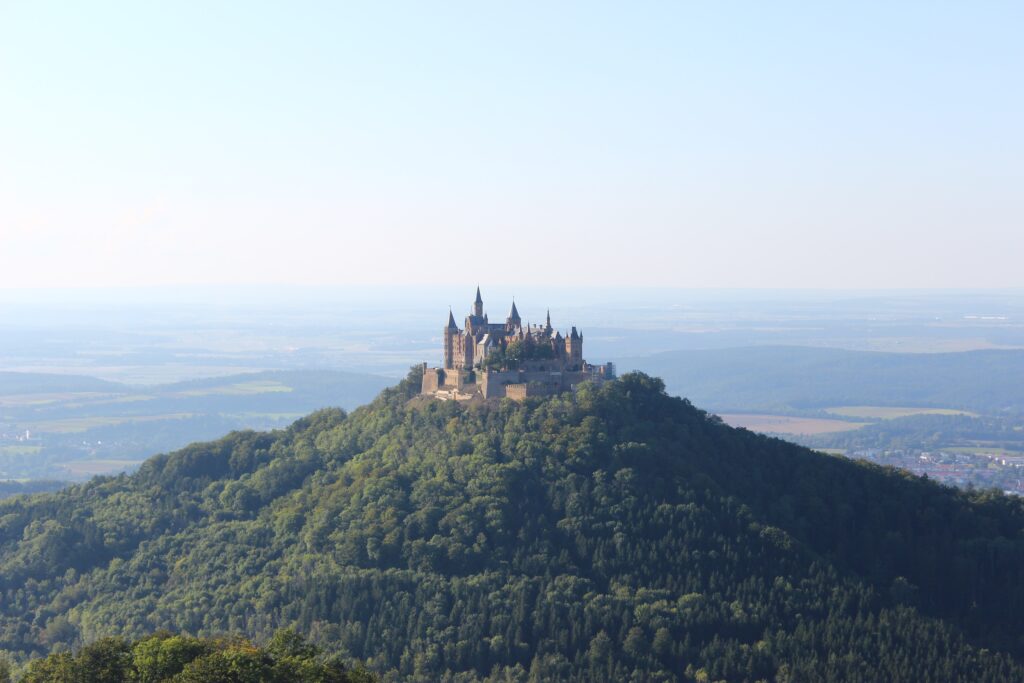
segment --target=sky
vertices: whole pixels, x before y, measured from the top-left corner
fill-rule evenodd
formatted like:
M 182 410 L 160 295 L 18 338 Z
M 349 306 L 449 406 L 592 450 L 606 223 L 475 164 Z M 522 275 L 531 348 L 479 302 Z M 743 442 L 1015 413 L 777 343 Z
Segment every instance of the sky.
M 725 288 L 973 288 L 1024 287 L 1024 40 L 1024 2 L 515 2 L 140 2 L 0 0 L 0 289 L 241 285 L 492 285 Z

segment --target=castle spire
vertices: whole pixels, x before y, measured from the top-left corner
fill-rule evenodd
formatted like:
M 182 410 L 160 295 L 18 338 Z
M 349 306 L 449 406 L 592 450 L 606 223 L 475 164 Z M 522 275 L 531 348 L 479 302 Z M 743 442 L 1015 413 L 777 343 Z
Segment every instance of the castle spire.
M 510 311 L 508 320 L 511 322 L 520 323 L 521 319 L 516 307 L 515 303 L 513 298 L 512 306 Z
M 476 295 L 472 311 L 473 311 L 473 315 L 479 317 L 483 315 L 483 304 L 479 284 L 476 290 Z
M 549 333 L 552 329 L 550 317 L 550 311 L 548 308 L 547 312 L 546 319 L 545 331 Z
M 449 314 L 448 329 L 458 329 L 457 325 L 450 307 Z

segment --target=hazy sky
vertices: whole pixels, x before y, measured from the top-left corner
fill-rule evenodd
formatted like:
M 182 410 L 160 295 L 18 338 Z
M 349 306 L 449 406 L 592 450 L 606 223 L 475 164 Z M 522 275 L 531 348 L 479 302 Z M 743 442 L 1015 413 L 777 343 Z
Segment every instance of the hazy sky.
M 255 283 L 516 283 L 739 287 L 1024 287 L 1024 2 L 544 2 L 136 2 L 0 0 L 0 287 Z

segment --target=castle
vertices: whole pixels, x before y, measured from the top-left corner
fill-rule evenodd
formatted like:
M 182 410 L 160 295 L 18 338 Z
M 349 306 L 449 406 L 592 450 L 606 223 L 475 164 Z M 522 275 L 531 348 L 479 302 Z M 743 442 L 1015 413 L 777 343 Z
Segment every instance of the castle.
M 523 324 L 514 301 L 505 322 L 491 323 L 484 310 L 480 290 L 477 286 L 476 297 L 463 329 L 459 328 L 451 311 L 443 335 L 443 367 L 431 368 L 424 364 L 422 393 L 444 399 L 467 400 L 477 398 L 488 399 L 505 397 L 520 400 L 530 396 L 547 395 L 573 389 L 577 384 L 587 380 L 599 382 L 614 378 L 614 364 L 590 365 L 583 357 L 583 336 L 574 326 L 566 336 L 552 328 L 549 311 L 544 325 Z

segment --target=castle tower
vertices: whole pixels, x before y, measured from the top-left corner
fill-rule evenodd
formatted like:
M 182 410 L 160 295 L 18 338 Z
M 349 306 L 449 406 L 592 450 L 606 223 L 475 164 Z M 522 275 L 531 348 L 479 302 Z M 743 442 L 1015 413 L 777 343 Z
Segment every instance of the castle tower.
M 557 330 L 552 338 L 552 348 L 555 358 L 563 359 L 566 355 L 566 345 L 563 338 Z
M 472 369 L 474 363 L 475 351 L 475 340 L 471 332 L 467 331 L 463 338 L 463 353 L 460 367 L 464 369 Z
M 452 311 L 450 309 L 448 323 L 443 332 L 444 348 L 444 369 L 453 369 L 455 366 L 455 350 L 456 338 L 459 334 L 459 330 L 455 321 Z
M 565 339 L 565 346 L 568 364 L 574 367 L 581 366 L 583 358 L 582 349 L 582 335 L 579 334 L 575 326 L 572 326 L 570 336 Z
M 476 291 L 476 297 L 472 309 L 473 315 L 479 317 L 483 315 L 483 304 L 480 289 L 478 284 Z

